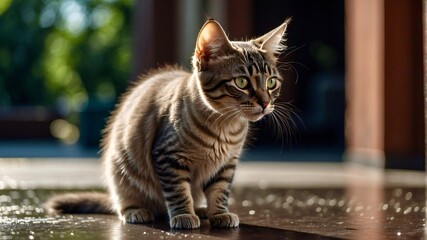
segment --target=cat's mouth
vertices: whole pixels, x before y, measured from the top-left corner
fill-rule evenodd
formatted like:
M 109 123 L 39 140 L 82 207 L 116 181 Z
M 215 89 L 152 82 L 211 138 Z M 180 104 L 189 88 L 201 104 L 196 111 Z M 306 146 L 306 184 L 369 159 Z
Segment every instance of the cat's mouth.
M 252 121 L 254 122 L 259 120 L 265 116 L 266 115 L 272 112 L 272 110 L 267 109 L 263 109 L 262 108 L 258 109 L 255 109 L 251 111 L 244 111 L 243 113 L 243 117 L 250 121 Z

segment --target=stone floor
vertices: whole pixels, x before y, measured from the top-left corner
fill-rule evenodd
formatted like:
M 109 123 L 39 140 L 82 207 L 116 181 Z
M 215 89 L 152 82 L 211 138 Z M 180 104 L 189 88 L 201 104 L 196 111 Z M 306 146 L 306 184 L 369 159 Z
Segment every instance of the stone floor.
M 174 230 L 169 228 L 165 219 L 152 224 L 142 225 L 122 224 L 114 215 L 71 215 L 49 216 L 45 214 L 42 205 L 47 197 L 57 192 L 102 189 L 101 174 L 98 161 L 90 159 L 0 159 L 0 239 L 236 239 L 426 239 L 426 214 L 425 173 L 406 171 L 381 171 L 343 164 L 299 163 L 242 163 L 238 168 L 230 201 L 230 210 L 240 215 L 241 225 L 234 229 L 210 229 L 208 221 L 202 221 L 201 229 L 191 230 Z

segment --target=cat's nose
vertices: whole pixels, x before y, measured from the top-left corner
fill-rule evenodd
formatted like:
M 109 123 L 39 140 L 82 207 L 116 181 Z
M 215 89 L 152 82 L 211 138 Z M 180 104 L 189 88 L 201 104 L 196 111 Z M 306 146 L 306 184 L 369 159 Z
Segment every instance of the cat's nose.
M 261 101 L 263 102 L 259 102 L 260 106 L 264 109 L 268 107 L 267 106 L 269 105 L 269 102 Z
M 256 97 L 257 103 L 261 106 L 263 110 L 266 109 L 270 102 L 270 99 L 265 89 L 259 88 L 258 88 L 256 92 Z

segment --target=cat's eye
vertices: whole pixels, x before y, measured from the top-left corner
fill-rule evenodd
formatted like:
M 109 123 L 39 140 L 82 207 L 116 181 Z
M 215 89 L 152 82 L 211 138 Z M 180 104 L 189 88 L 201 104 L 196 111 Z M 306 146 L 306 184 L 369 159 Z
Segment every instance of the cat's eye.
M 274 89 L 276 87 L 277 83 L 277 78 L 275 77 L 271 77 L 273 78 L 269 78 L 267 81 L 267 88 L 270 89 Z
M 234 77 L 234 82 L 236 85 L 238 87 L 242 89 L 244 89 L 248 87 L 249 83 L 247 79 L 248 78 L 242 77 L 236 77 L 235 79 Z

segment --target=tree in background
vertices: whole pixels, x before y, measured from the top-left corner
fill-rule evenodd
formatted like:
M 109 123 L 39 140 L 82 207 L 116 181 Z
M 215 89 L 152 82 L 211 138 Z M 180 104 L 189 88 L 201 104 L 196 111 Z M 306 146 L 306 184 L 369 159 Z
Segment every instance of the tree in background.
M 74 123 L 78 122 L 77 114 L 87 102 L 103 103 L 114 102 L 116 98 L 126 87 L 131 64 L 131 29 L 130 25 L 132 0 L 45 0 L 41 1 L 13 0 L 0 0 L 0 107 L 29 106 L 42 106 L 55 107 L 65 118 Z

